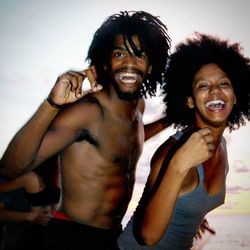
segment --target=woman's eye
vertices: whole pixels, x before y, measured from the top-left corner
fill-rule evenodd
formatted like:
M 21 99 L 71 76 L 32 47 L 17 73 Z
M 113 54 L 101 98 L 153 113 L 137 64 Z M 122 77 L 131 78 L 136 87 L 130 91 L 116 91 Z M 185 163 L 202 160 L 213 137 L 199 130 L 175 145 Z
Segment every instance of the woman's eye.
M 224 87 L 229 87 L 230 85 L 230 83 L 226 81 L 224 82 L 219 83 L 219 86 Z
M 210 86 L 206 83 L 200 83 L 198 86 L 199 89 L 206 89 Z

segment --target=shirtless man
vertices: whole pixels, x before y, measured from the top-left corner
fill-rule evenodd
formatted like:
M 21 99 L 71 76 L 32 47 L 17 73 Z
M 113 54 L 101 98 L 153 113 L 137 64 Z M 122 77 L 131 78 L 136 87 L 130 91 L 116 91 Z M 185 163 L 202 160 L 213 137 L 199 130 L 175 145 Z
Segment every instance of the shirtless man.
M 48 231 L 44 249 L 64 249 L 107 250 L 116 249 L 116 240 L 121 230 L 121 222 L 131 198 L 135 180 L 136 165 L 141 154 L 144 141 L 166 127 L 163 119 L 144 128 L 142 117 L 144 109 L 143 97 L 152 96 L 156 93 L 157 85 L 163 86 L 162 76 L 168 57 L 170 42 L 165 25 L 157 18 L 145 12 L 122 12 L 108 18 L 96 32 L 89 50 L 87 58 L 91 65 L 95 65 L 96 72 L 92 72 L 94 67 L 80 72 L 72 71 L 67 72 L 58 78 L 48 97 L 41 105 L 28 122 L 23 126 L 10 143 L 5 152 L 1 161 L 1 174 L 11 177 L 17 176 L 36 167 L 54 154 L 59 154 L 62 179 L 62 203 L 58 212 L 48 225 Z M 91 80 L 91 91 L 82 91 L 82 84 L 86 76 Z

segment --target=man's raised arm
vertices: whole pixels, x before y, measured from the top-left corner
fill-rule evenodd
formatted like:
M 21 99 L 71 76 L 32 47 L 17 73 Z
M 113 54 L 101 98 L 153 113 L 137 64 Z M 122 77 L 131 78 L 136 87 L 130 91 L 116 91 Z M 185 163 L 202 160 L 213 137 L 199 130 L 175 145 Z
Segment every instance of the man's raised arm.
M 163 130 L 168 127 L 168 125 L 166 121 L 165 117 L 162 118 L 154 122 L 144 125 L 145 139 L 145 141 L 149 139 Z

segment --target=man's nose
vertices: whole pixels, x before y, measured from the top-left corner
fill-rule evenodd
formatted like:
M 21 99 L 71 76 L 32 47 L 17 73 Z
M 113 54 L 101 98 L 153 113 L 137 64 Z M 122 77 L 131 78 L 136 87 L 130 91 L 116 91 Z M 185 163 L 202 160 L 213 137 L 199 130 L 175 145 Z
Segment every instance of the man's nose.
M 137 64 L 137 59 L 136 55 L 132 54 L 129 54 L 124 60 L 123 64 L 127 66 L 129 66 Z

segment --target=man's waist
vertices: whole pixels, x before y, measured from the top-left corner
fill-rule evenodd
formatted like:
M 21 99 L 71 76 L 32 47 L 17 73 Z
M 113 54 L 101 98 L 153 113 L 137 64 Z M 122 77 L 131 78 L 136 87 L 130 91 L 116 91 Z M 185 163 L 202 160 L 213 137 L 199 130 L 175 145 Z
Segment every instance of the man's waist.
M 53 219 L 56 219 L 71 222 L 69 221 L 84 225 L 89 226 L 94 228 L 98 228 L 102 230 L 116 230 L 122 227 L 120 221 L 116 223 L 102 223 L 97 221 L 91 222 L 87 222 L 80 219 L 74 218 L 61 211 L 55 211 L 53 215 Z
M 53 218 L 62 220 L 71 221 L 73 220 L 67 215 L 59 211 L 55 211 L 54 215 L 53 213 Z

